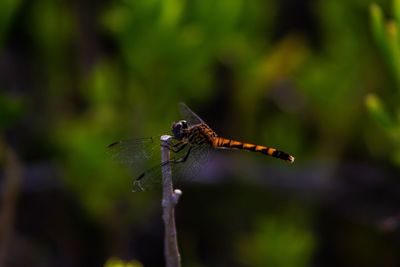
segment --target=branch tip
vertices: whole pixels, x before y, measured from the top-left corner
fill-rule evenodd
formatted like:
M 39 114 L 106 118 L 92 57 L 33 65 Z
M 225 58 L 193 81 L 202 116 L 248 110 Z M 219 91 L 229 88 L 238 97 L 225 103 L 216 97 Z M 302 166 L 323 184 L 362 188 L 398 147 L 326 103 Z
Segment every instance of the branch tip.
M 179 199 L 181 196 L 183 192 L 179 189 L 175 189 L 172 197 L 173 201 L 175 205 L 178 203 Z

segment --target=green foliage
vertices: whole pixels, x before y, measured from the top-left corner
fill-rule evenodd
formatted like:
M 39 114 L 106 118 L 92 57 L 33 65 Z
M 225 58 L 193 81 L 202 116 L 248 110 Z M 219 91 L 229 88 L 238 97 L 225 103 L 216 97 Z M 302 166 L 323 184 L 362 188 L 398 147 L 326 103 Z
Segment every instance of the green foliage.
M 22 117 L 24 110 L 23 102 L 21 99 L 4 94 L 0 93 L 0 130 L 10 126 Z
M 110 258 L 104 265 L 104 267 L 143 267 L 143 266 L 140 262 L 136 261 L 131 261 L 127 262 L 116 258 Z
M 279 267 L 300 266 L 309 266 L 311 261 L 315 246 L 315 241 L 311 230 L 306 222 L 300 216 L 289 213 L 289 216 L 273 216 L 262 218 L 258 221 L 256 231 L 250 237 L 244 237 L 239 242 L 240 260 L 244 266 L 274 266 Z M 289 218 L 291 216 L 297 216 L 294 218 Z
M 396 12 L 398 12 L 398 0 L 393 0 L 393 7 L 394 19 L 390 20 L 386 22 L 384 20 L 383 13 L 379 6 L 375 4 L 371 4 L 370 11 L 372 30 L 373 34 L 377 43 L 383 54 L 391 72 L 392 72 L 392 76 L 395 80 L 396 84 L 396 89 L 400 91 L 400 75 L 399 77 L 400 69 L 400 61 L 398 31 L 398 20 Z
M 384 104 L 379 96 L 372 94 L 368 95 L 365 100 L 366 106 L 373 119 L 381 126 L 393 144 L 393 161 L 400 166 L 400 109 L 398 106 L 400 99 L 400 43 L 399 34 L 400 12 L 400 0 L 393 0 L 392 11 L 393 19 L 385 21 L 383 13 L 380 7 L 376 4 L 372 4 L 370 7 L 370 12 L 372 31 L 376 41 L 390 72 L 395 85 L 393 90 L 395 91 L 394 98 L 390 99 L 389 104 Z M 396 115 L 392 115 L 393 111 Z
M 395 125 L 393 121 L 385 107 L 381 101 L 376 95 L 372 94 L 371 94 L 366 97 L 366 104 L 369 111 L 371 115 L 379 124 L 383 128 L 389 133 L 394 134 L 396 131 Z
M 5 36 L 14 16 L 18 10 L 19 6 L 22 1 L 20 0 L 3 0 L 1 1 L 0 2 L 0 56 L 1 54 L 1 49 L 3 45 L 3 41 Z
M 86 80 L 82 81 L 82 95 L 87 103 L 89 108 L 77 118 L 73 117 L 71 118 L 67 117 L 57 123 L 54 132 L 59 145 L 63 150 L 65 156 L 63 163 L 66 170 L 67 180 L 74 189 L 80 196 L 86 207 L 95 214 L 100 215 L 106 215 L 112 208 L 113 203 L 112 200 L 124 190 L 126 194 L 130 192 L 130 186 L 131 182 L 128 174 L 121 172 L 121 168 L 111 161 L 110 157 L 106 152 L 106 146 L 113 141 L 115 133 L 112 126 L 116 123 L 123 123 L 123 116 L 118 115 L 113 107 L 118 98 L 118 94 L 114 87 L 118 85 L 118 80 L 115 72 L 110 63 L 104 61 L 98 63 Z M 127 179 L 116 179 L 116 177 L 127 177 Z
M 264 32 L 263 25 L 270 26 L 270 21 L 273 17 L 273 4 L 267 3 L 262 11 L 257 7 L 262 3 L 252 4 L 246 4 L 242 0 L 228 1 L 148 1 L 125 1 L 124 4 L 114 2 L 102 17 L 103 24 L 118 41 L 124 61 L 128 63 L 132 89 L 141 102 L 150 103 L 154 97 L 164 96 L 159 101 L 164 107 L 183 100 L 198 99 L 211 99 L 213 92 L 213 75 L 212 71 L 216 62 L 233 59 L 237 62 L 237 68 L 245 69 L 248 62 L 258 56 L 265 44 L 265 38 L 260 34 Z M 149 79 L 149 75 L 157 77 L 157 79 Z M 241 92 L 245 92 L 245 88 L 239 87 Z M 246 92 L 252 89 L 246 86 Z

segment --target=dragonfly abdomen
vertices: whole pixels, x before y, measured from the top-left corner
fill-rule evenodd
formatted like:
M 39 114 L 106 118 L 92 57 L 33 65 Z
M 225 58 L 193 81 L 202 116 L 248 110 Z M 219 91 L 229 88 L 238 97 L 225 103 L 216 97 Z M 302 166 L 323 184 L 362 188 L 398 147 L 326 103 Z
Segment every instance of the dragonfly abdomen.
M 213 141 L 213 147 L 215 148 L 240 149 L 246 150 L 248 151 L 257 152 L 277 158 L 285 160 L 290 162 L 294 162 L 294 157 L 290 155 L 285 152 L 278 150 L 274 148 L 258 145 L 247 143 L 242 142 L 230 139 L 220 137 L 216 137 Z

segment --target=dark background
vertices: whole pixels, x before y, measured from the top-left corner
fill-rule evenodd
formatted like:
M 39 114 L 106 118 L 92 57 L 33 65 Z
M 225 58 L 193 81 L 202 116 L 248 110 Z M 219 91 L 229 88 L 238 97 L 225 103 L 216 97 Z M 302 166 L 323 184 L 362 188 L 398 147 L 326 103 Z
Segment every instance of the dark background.
M 160 190 L 132 194 L 132 176 L 129 171 L 112 161 L 107 153 L 107 145 L 118 139 L 156 136 L 168 132 L 173 121 L 181 120 L 177 104 L 183 101 L 204 119 L 219 135 L 280 148 L 297 157 L 293 165 L 273 158 L 236 151 L 220 153 L 199 172 L 195 180 L 176 184 L 184 192 L 176 209 L 178 237 L 184 266 L 342 266 L 399 266 L 400 168 L 400 43 L 398 29 L 400 1 L 332 0 L 283 0 L 279 1 L 209 0 L 121 0 L 117 1 L 71 0 L 1 0 L 0 7 L 0 266 L 108 266 L 163 266 L 163 231 Z

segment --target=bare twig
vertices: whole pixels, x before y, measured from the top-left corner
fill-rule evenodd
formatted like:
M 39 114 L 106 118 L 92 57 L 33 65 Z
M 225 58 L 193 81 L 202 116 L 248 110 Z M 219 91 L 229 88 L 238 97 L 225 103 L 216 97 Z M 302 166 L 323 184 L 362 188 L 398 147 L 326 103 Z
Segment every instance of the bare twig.
M 174 212 L 174 208 L 178 201 L 182 193 L 179 189 L 173 190 L 171 164 L 163 164 L 162 168 L 163 180 L 163 196 L 162 203 L 163 213 L 163 217 L 165 228 L 165 238 L 164 242 L 165 246 L 164 254 L 165 252 L 166 267 L 181 267 L 180 259 L 180 255 L 177 242 L 177 235 L 175 223 Z M 161 138 L 161 154 L 162 162 L 166 162 L 170 161 L 170 151 L 168 147 L 168 140 L 172 137 L 164 134 Z

